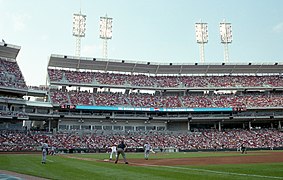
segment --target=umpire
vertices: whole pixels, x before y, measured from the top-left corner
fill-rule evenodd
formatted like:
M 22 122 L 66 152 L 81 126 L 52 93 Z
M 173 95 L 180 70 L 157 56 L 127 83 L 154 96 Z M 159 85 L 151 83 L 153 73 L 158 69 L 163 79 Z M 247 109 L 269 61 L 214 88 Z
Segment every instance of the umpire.
M 117 150 L 117 157 L 116 155 L 115 165 L 117 163 L 119 159 L 119 158 L 120 153 L 123 157 L 125 164 L 129 164 L 128 163 L 126 159 L 125 151 L 126 149 L 126 144 L 125 146 L 124 141 L 121 141 L 119 145 L 118 143 Z
M 243 155 L 244 153 L 247 154 L 247 148 L 243 143 L 241 146 L 241 151 Z

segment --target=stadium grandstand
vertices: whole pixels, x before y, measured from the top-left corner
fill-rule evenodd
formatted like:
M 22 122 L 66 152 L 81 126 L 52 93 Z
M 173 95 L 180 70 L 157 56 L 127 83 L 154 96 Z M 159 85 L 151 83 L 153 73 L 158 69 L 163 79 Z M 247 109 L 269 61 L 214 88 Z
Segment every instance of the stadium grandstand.
M 166 148 L 171 147 L 177 150 L 192 150 L 222 148 L 227 149 L 236 149 L 241 143 L 247 143 L 250 148 L 283 148 L 282 140 L 283 98 L 283 64 L 276 63 L 272 64 L 224 64 L 200 64 L 196 63 L 188 64 L 169 63 L 165 64 L 125 60 L 77 57 L 52 54 L 49 59 L 47 70 L 47 84 L 40 87 L 27 86 L 16 59 L 21 47 L 0 42 L 0 128 L 1 132 L 0 151 L 36 151 L 43 138 L 48 138 L 53 146 L 63 149 L 85 149 L 90 150 L 103 149 L 119 139 L 130 135 L 127 144 L 133 149 L 141 147 L 145 140 L 152 142 L 155 148 Z

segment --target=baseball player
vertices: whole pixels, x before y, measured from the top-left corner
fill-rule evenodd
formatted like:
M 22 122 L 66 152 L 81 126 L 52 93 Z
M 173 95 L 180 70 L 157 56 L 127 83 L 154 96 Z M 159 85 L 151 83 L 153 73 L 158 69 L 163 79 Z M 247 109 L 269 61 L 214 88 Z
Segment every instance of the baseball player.
M 147 142 L 144 144 L 144 156 L 145 160 L 148 160 L 149 155 L 151 148 L 150 144 Z
M 48 141 L 49 140 L 45 140 L 45 143 L 42 143 L 42 164 L 46 164 L 46 157 L 48 153 L 48 143 L 47 145 Z
M 50 155 L 55 155 L 55 149 L 57 149 L 53 146 L 52 146 L 50 151 Z
M 115 144 L 111 147 L 110 160 L 112 160 L 113 154 L 115 154 L 115 158 L 117 158 L 117 148 Z
M 128 163 L 126 159 L 125 151 L 127 147 L 124 143 L 124 141 L 121 141 L 119 145 L 118 143 L 117 150 L 117 158 L 116 156 L 115 165 L 117 163 L 119 159 L 119 155 L 122 154 L 125 164 L 129 164 Z
M 243 143 L 241 146 L 241 151 L 243 155 L 244 153 L 247 154 L 247 148 Z

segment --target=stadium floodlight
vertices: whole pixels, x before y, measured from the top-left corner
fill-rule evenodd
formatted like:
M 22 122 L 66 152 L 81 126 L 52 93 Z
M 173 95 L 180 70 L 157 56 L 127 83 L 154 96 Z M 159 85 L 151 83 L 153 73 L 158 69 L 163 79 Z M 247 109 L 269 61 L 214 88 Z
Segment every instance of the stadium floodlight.
M 78 14 L 73 14 L 73 36 L 77 37 L 76 38 L 76 51 L 75 55 L 79 57 L 80 57 L 81 42 L 81 38 L 84 37 L 85 37 L 86 25 L 86 15 L 81 14 L 81 12 Z
M 198 23 L 195 23 L 196 39 L 197 42 L 200 46 L 200 62 L 203 63 L 204 63 L 205 59 L 204 54 L 204 44 L 207 43 L 208 43 L 208 27 L 207 23 L 203 23 L 202 22 Z
M 100 38 L 103 39 L 103 57 L 107 59 L 108 54 L 107 53 L 107 41 L 110 39 L 112 39 L 112 28 L 113 18 L 111 18 L 107 17 L 107 13 L 105 17 L 100 17 Z
M 232 28 L 231 23 L 226 23 L 225 20 L 224 21 L 220 23 L 220 33 L 221 43 L 224 44 L 224 61 L 225 63 L 229 61 L 228 44 L 232 43 Z

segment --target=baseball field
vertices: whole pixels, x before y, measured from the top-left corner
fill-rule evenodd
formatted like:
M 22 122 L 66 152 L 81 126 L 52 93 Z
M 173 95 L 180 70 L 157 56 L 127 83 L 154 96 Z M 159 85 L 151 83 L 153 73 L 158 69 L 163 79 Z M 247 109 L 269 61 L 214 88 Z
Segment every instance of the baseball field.
M 0 154 L 0 173 L 10 173 L 17 177 L 22 174 L 49 179 L 58 179 L 62 180 L 79 179 L 101 179 L 105 180 L 124 179 L 169 180 L 182 179 L 210 179 L 208 180 L 217 179 L 283 179 L 283 151 L 252 151 L 247 154 L 242 154 L 238 152 L 196 152 L 162 153 L 150 154 L 149 160 L 145 160 L 142 153 L 126 153 L 129 164 L 124 164 L 121 158 L 117 164 L 109 160 L 109 154 L 105 153 L 91 154 L 63 154 L 52 156 L 47 156 L 47 164 L 41 164 L 41 154 L 9 154 L 5 153 Z M 24 176 L 23 179 L 29 179 Z

